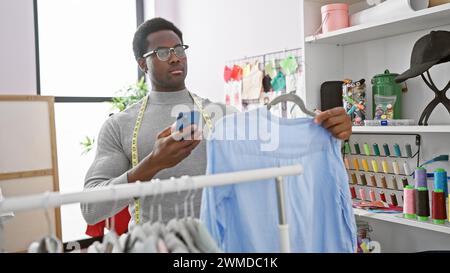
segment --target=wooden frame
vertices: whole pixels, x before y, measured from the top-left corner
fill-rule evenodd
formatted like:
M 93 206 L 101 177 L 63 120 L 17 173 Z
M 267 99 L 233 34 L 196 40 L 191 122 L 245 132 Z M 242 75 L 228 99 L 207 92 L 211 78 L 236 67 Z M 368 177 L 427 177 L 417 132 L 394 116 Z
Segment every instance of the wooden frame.
M 27 101 L 40 101 L 47 102 L 49 118 L 49 126 L 50 130 L 49 134 L 50 138 L 51 156 L 51 169 L 44 169 L 20 171 L 16 172 L 0 173 L 0 183 L 9 180 L 23 178 L 28 178 L 50 176 L 53 178 L 53 189 L 51 190 L 58 192 L 59 190 L 58 162 L 57 153 L 55 121 L 54 106 L 54 97 L 50 96 L 17 95 L 0 95 L 0 102 Z M 55 234 L 61 241 L 62 237 L 61 218 L 60 208 L 55 208 Z

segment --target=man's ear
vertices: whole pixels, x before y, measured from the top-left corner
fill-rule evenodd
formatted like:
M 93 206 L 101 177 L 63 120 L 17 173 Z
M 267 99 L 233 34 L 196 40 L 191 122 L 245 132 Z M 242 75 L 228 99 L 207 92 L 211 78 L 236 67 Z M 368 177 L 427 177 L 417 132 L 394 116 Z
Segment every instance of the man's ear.
M 141 70 L 142 71 L 145 73 L 147 73 L 148 69 L 146 61 L 144 58 L 139 58 L 138 61 L 139 67 Z

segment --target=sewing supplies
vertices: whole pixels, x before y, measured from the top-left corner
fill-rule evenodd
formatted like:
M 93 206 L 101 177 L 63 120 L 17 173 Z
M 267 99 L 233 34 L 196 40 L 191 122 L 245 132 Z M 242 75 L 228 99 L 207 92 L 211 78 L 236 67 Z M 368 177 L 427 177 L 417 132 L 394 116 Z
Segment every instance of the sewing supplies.
M 391 200 L 391 204 L 395 207 L 399 205 L 398 204 L 396 196 L 393 192 L 390 196 Z
M 368 156 L 372 155 L 371 154 L 370 150 L 370 146 L 366 143 L 365 142 L 363 146 L 365 154 Z
M 415 171 L 415 188 L 423 187 L 427 188 L 427 176 L 426 169 L 422 167 L 418 167 Z
M 388 188 L 387 185 L 386 177 L 384 176 L 382 176 L 381 179 L 382 188 L 387 189 Z
M 386 174 L 389 173 L 389 169 L 388 164 L 386 160 L 383 160 L 382 163 L 383 172 Z
M 366 159 L 362 159 L 362 165 L 365 172 L 368 172 L 369 171 L 369 167 L 368 163 Z
M 380 199 L 384 202 L 386 202 L 386 199 L 385 194 L 382 190 L 379 194 L 380 195 Z
M 344 163 L 347 170 L 351 169 L 350 168 L 350 165 L 349 160 L 346 156 L 344 159 Z
M 355 170 L 358 171 L 360 170 L 359 167 L 358 159 L 356 158 L 354 158 L 353 161 L 353 165 Z
M 399 190 L 397 180 L 395 176 L 394 176 L 392 180 L 393 185 L 393 189 L 395 190 Z
M 379 147 L 377 143 L 373 144 L 374 155 L 376 156 L 380 156 L 380 152 Z
M 357 184 L 357 180 L 356 175 L 355 173 L 351 173 L 351 176 L 352 184 Z
M 400 169 L 397 161 L 393 161 L 392 163 L 394 172 L 397 176 L 398 175 L 400 174 Z
M 350 187 L 351 197 L 352 199 L 356 199 L 357 198 L 356 191 L 354 187 Z
M 360 153 L 360 148 L 358 143 L 354 143 L 355 153 L 355 154 L 359 155 Z
M 396 143 L 392 146 L 394 146 L 394 152 L 396 157 L 401 157 L 401 152 L 399 144 Z
M 445 169 L 439 168 L 434 171 L 434 189 L 442 189 L 444 192 L 446 197 L 448 195 L 447 176 L 447 171 L 446 173 Z
M 418 187 L 416 191 L 416 203 L 417 217 L 419 221 L 428 221 L 430 215 L 429 202 L 428 189 L 425 187 Z
M 371 186 L 373 187 L 377 187 L 376 177 L 372 174 L 370 176 Z
M 408 186 L 408 179 L 405 177 L 403 177 L 401 181 L 402 181 L 403 187 L 404 188 Z
M 415 201 L 416 195 L 415 190 L 413 186 L 408 185 L 404 188 L 404 192 L 403 196 L 404 198 L 403 203 L 404 201 L 403 209 L 404 217 L 408 219 L 415 219 L 417 218 L 416 213 L 416 199 Z
M 373 171 L 376 173 L 378 173 L 379 169 L 378 166 L 378 162 L 375 160 L 371 160 Z
M 383 146 L 384 152 L 386 157 L 389 157 L 390 156 L 390 152 L 388 144 L 384 143 Z
M 445 196 L 444 190 L 440 189 L 434 189 L 432 193 L 432 218 L 434 223 L 437 224 L 445 224 L 446 215 L 446 211 Z
M 347 154 L 351 154 L 351 150 L 350 145 L 348 142 L 345 142 L 344 145 L 344 153 Z
M 367 184 L 367 182 L 365 174 L 360 174 L 360 179 L 363 186 L 366 186 Z
M 360 199 L 364 201 L 365 199 L 366 201 L 366 192 L 364 188 L 360 188 L 359 191 L 360 195 Z
M 376 200 L 375 191 L 374 190 L 370 190 L 369 192 L 370 200 L 371 202 L 375 202 Z
M 405 146 L 406 154 L 408 158 L 412 158 L 413 157 L 411 145 L 410 144 L 406 144 Z
M 412 173 L 411 168 L 410 168 L 408 163 L 406 160 L 403 165 L 404 171 L 406 176 L 407 175 L 411 175 Z

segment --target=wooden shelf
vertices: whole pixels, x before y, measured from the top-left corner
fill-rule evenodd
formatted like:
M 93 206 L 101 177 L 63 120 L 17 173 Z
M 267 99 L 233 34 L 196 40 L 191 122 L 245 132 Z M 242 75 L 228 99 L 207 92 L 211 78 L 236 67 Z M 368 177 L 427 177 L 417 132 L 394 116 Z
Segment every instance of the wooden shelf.
M 381 22 L 358 25 L 315 36 L 309 36 L 305 38 L 305 42 L 310 43 L 345 45 L 378 39 L 407 33 L 446 25 L 450 25 L 450 3 L 417 11 L 410 15 Z
M 403 218 L 403 214 L 392 214 L 374 213 L 361 209 L 354 208 L 354 214 L 357 216 L 380 220 L 398 224 L 401 224 L 414 227 L 443 233 L 450 234 L 450 223 L 446 221 L 444 225 L 435 224 L 430 220 L 426 222 L 423 222 L 416 220 L 407 219 Z
M 428 126 L 354 126 L 352 129 L 354 133 L 450 133 L 450 125 L 432 125 Z

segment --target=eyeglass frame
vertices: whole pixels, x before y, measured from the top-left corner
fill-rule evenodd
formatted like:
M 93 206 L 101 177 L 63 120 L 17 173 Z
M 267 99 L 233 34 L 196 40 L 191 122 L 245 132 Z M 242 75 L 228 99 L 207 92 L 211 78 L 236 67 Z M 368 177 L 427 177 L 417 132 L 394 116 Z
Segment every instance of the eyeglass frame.
M 189 48 L 189 46 L 184 44 L 179 44 L 173 47 L 159 47 L 155 49 L 144 54 L 143 53 L 143 58 L 147 58 L 152 55 L 155 54 L 160 61 L 165 61 L 169 60 L 172 53 L 179 58 L 184 58 L 187 56 L 182 57 L 178 56 L 175 52 L 175 48 L 181 46 L 185 50 Z M 157 51 L 161 49 L 168 49 L 169 51 L 169 55 L 168 59 L 164 60 L 161 60 L 158 56 Z

